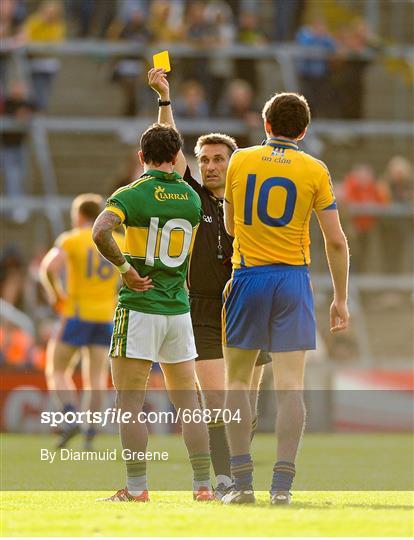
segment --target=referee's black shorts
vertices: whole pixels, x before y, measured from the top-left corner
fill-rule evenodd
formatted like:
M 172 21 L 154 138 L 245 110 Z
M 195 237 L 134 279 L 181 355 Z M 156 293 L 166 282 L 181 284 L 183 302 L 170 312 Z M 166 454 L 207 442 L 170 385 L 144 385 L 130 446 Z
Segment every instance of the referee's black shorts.
M 195 361 L 203 360 L 207 360 L 223 358 L 221 324 L 221 320 L 222 302 L 221 298 L 201 297 L 190 297 L 191 313 L 196 346 L 198 356 Z M 272 361 L 270 354 L 261 351 L 256 363 L 257 366 L 267 364 Z

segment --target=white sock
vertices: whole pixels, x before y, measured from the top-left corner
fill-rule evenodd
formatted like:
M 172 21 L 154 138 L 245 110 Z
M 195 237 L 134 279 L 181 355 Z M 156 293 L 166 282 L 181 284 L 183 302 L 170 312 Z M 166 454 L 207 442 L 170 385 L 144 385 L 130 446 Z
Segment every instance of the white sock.
M 222 484 L 227 488 L 233 484 L 232 480 L 229 476 L 225 475 L 217 475 L 216 477 L 216 481 L 217 485 Z
M 201 488 L 204 487 L 211 491 L 212 489 L 211 481 L 210 480 L 206 480 L 200 481 L 193 480 L 193 491 L 197 491 Z
M 142 494 L 143 491 L 147 490 L 147 482 L 146 475 L 142 475 L 144 476 L 134 477 L 127 477 L 127 488 L 129 493 L 134 496 L 138 496 Z

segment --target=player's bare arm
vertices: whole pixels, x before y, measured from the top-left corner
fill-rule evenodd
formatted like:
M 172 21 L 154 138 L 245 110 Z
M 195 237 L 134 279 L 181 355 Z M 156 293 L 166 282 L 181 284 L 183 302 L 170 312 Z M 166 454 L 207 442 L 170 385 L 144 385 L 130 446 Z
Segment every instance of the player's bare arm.
M 100 253 L 110 262 L 116 266 L 120 266 L 124 264 L 126 260 L 115 241 L 112 235 L 113 231 L 121 225 L 121 218 L 113 212 L 104 210 L 98 217 L 94 224 L 93 231 L 93 239 Z
M 48 298 L 50 304 L 56 309 L 58 308 L 60 303 L 64 301 L 66 297 L 63 286 L 61 282 L 60 277 L 66 265 L 67 256 L 64 250 L 54 246 L 45 256 L 42 261 L 40 268 L 40 279 L 42 284 L 46 291 Z
M 334 287 L 334 298 L 330 308 L 330 329 L 332 333 L 347 329 L 349 322 L 349 314 L 347 305 L 348 291 L 349 259 L 349 251 L 346 237 L 341 226 L 338 212 L 335 210 L 323 210 L 316 213 L 324 237 L 326 253 Z
M 170 94 L 169 85 L 165 70 L 158 68 L 152 68 L 148 73 L 148 78 L 149 86 L 158 94 L 160 101 L 170 101 Z M 175 123 L 171 104 L 169 105 L 159 107 L 158 120 L 159 123 L 170 125 L 175 127 Z M 177 160 L 174 168 L 179 175 L 183 176 L 187 166 L 187 161 L 182 151 L 180 150 L 177 156 Z
M 225 199 L 224 200 L 224 220 L 225 228 L 227 232 L 230 236 L 234 237 L 234 211 L 233 206 L 230 202 Z
M 121 224 L 121 217 L 110 211 L 104 210 L 95 221 L 93 229 L 93 239 L 99 251 L 106 259 L 117 267 L 121 267 L 127 262 L 113 237 L 113 233 Z M 142 292 L 152 288 L 152 280 L 147 277 L 141 277 L 133 267 L 130 265 L 128 270 L 122 273 L 122 278 L 125 285 L 130 289 L 138 292 Z

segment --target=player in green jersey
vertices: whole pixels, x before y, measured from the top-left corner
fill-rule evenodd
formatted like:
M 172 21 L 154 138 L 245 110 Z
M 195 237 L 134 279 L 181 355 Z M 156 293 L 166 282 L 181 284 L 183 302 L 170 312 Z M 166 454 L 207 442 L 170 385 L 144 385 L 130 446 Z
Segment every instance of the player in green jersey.
M 108 199 L 106 208 L 95 221 L 93 238 L 101 254 L 117 267 L 122 275 L 123 283 L 115 316 L 110 352 L 113 381 L 117 392 L 117 406 L 123 411 L 129 411 L 136 420 L 143 407 L 147 382 L 153 361 L 159 361 L 163 371 L 167 389 L 175 407 L 192 411 L 199 409 L 195 380 L 195 362 L 196 352 L 188 296 L 184 287 L 189 257 L 201 216 L 201 203 L 197 194 L 173 169 L 182 144 L 181 136 L 173 127 L 155 123 L 141 136 L 139 156 L 145 173 L 136 181 L 118 190 Z M 190 413 L 192 420 L 181 424 L 194 474 L 193 492 L 195 501 L 214 500 L 210 480 L 210 460 L 207 425 L 203 422 L 196 422 Z M 145 460 L 126 460 L 127 486 L 105 501 L 127 501 L 148 502 Z M 137 423 L 120 423 L 120 434 L 123 447 L 136 455 L 146 451 L 148 436 L 146 424 Z M 112 236 L 114 230 L 123 223 L 126 230 L 123 253 L 118 247 Z

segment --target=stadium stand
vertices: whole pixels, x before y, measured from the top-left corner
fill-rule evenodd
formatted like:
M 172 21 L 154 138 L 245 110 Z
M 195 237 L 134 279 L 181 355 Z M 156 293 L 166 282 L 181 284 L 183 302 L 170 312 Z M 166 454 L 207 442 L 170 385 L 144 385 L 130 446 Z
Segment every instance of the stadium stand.
M 260 123 L 252 126 L 251 117 L 231 115 L 232 103 L 226 99 L 229 83 L 240 78 L 253 89 L 255 111 L 274 90 L 300 90 L 298 63 L 301 58 L 323 59 L 330 66 L 328 82 L 339 94 L 352 91 L 352 63 L 363 66 L 360 79 L 360 102 L 351 113 L 332 111 L 315 119 L 304 147 L 327 163 L 332 172 L 353 250 L 352 224 L 366 216 L 375 224 L 369 232 L 370 256 L 362 249 L 361 256 L 366 258 L 363 275 L 353 266 L 351 287 L 354 322 L 352 334 L 343 341 L 329 338 L 324 320 L 330 287 L 321 259 L 322 241 L 316 237 L 313 247 L 313 267 L 316 297 L 321 321 L 321 334 L 326 343 L 328 356 L 340 364 L 404 366 L 413 353 L 409 322 L 412 318 L 412 247 L 409 233 L 413 217 L 413 71 L 413 46 L 409 23 L 414 8 L 411 2 L 388 3 L 350 0 L 291 2 L 302 6 L 301 11 L 290 13 L 293 28 L 288 36 L 275 37 L 271 21 L 278 17 L 277 2 L 263 1 L 253 18 L 251 1 L 220 1 L 200 2 L 186 16 L 187 2 L 129 2 L 137 12 L 118 11 L 100 6 L 95 12 L 66 11 L 67 39 L 59 42 L 30 42 L 21 30 L 39 6 L 38 1 L 4 0 L 0 55 L 1 66 L 5 68 L 0 85 L 2 113 L 12 80 L 22 80 L 33 90 L 31 75 L 33 60 L 49 55 L 58 61 L 59 69 L 54 73 L 49 101 L 40 104 L 32 118 L 2 115 L 1 134 L 27 134 L 30 175 L 26 178 L 25 193 L 14 199 L 3 188 L 2 249 L 14 244 L 24 256 L 26 267 L 35 257 L 40 245 L 46 246 L 68 225 L 70 198 L 86 190 L 109 195 L 122 164 L 131 161 L 131 153 L 141 131 L 156 119 L 156 104 L 147 97 L 145 79 L 151 53 L 168 48 L 173 62 L 171 81 L 173 100 L 178 101 L 183 83 L 195 77 L 213 103 L 207 103 L 214 115 L 177 118 L 177 123 L 185 138 L 192 139 L 203 132 L 223 130 L 247 144 L 255 144 L 263 138 Z M 397 156 L 408 164 L 405 195 L 402 200 L 390 187 L 382 205 L 366 206 L 373 201 L 344 196 L 348 174 L 360 165 L 372 167 L 375 184 L 390 182 L 389 162 Z M 113 82 L 114 64 L 126 58 L 139 63 L 134 82 L 137 101 L 143 100 L 138 116 L 125 116 L 125 96 L 120 85 Z M 298 29 L 312 23 L 316 16 L 322 19 L 338 48 L 331 53 L 317 47 L 305 48 L 295 42 Z M 127 25 L 138 15 L 142 18 L 138 29 L 125 34 L 125 39 L 112 39 L 115 21 Z M 9 311 L 2 310 L 2 351 L 6 350 L 6 330 L 10 326 L 24 328 L 20 318 L 10 319 Z M 150 17 L 161 12 L 169 25 L 169 45 L 157 41 L 162 33 Z M 38 317 L 34 316 L 37 343 L 44 342 L 39 324 L 54 315 L 46 310 Z M 26 291 L 14 305 L 24 313 L 28 313 L 28 296 Z M 212 46 L 208 38 L 214 27 L 219 47 Z M 358 31 L 362 28 L 371 37 L 367 46 Z M 152 30 L 145 40 L 139 38 L 143 26 Z M 214 95 L 209 91 L 219 83 L 224 91 Z M 17 218 L 9 210 L 24 209 Z M 192 146 L 187 144 L 186 153 L 192 154 Z M 352 28 L 355 34 L 345 35 Z

